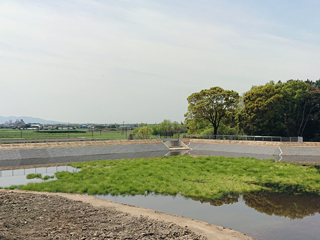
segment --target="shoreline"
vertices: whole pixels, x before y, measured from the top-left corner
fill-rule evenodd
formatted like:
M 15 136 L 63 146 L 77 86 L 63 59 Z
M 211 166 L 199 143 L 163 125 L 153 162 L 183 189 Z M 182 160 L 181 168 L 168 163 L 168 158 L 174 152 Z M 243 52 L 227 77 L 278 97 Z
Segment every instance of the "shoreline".
M 143 208 L 129 205 L 117 203 L 102 199 L 96 198 L 96 197 L 77 194 L 62 193 L 40 192 L 31 191 L 15 190 L 10 190 L 0 189 L 0 193 L 9 193 L 30 194 L 34 194 L 50 196 L 57 196 L 61 197 L 66 198 L 73 201 L 80 201 L 84 203 L 88 203 L 95 208 L 112 208 L 118 211 L 129 214 L 136 217 L 146 217 L 153 220 L 157 221 L 161 221 L 170 222 L 175 224 L 183 228 L 187 228 L 196 234 L 204 236 L 208 239 L 231 240 L 252 240 L 254 239 L 244 234 L 234 230 L 214 225 L 204 222 L 180 216 L 177 216 L 155 211 L 150 209 Z

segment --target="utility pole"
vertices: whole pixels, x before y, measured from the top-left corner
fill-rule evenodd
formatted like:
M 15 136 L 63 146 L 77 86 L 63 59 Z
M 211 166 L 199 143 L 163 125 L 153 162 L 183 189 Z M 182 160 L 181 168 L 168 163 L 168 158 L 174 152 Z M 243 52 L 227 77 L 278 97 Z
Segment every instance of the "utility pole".
M 94 127 L 92 127 L 92 140 L 93 138 L 93 131 Z

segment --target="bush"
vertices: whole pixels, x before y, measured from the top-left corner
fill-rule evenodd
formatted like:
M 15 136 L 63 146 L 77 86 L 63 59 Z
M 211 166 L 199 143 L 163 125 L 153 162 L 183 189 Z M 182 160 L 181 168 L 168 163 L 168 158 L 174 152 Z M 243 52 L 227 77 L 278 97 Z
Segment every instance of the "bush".
M 42 179 L 42 174 L 38 173 L 40 174 L 36 174 L 30 173 L 32 174 L 29 174 L 25 177 L 28 179 L 33 179 L 37 178 Z

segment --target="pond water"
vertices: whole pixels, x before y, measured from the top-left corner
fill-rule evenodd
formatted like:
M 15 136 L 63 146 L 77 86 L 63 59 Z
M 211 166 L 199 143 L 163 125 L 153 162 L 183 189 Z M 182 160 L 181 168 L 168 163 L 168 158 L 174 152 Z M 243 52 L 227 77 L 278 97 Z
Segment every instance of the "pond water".
M 261 193 L 256 194 L 236 195 L 229 195 L 218 201 L 207 201 L 203 199 L 196 199 L 186 198 L 182 196 L 166 196 L 158 195 L 136 196 L 95 196 L 97 197 L 121 203 L 133 205 L 171 214 L 187 217 L 232 229 L 239 231 L 257 239 L 277 239 L 281 240 L 290 239 L 320 239 L 320 197 L 307 195 L 301 196 Z M 0 187 L 7 187 L 14 185 L 26 184 L 30 182 L 41 182 L 41 179 L 26 179 L 26 175 L 30 173 L 40 173 L 44 176 L 47 175 L 51 176 L 58 171 L 68 171 L 72 172 L 80 170 L 67 166 L 57 166 L 53 167 L 44 167 L 23 169 L 7 170 L 0 170 Z M 253 157 L 261 159 L 275 158 L 274 156 L 266 155 L 257 155 L 230 153 L 208 152 L 180 151 L 171 151 L 166 154 L 162 152 L 156 152 L 148 153 L 148 157 L 190 154 L 225 156 L 231 157 L 235 154 L 245 157 Z M 113 159 L 126 158 L 122 155 L 94 156 L 89 160 L 102 159 Z M 134 157 L 146 157 L 141 155 L 137 153 Z M 311 160 L 319 162 L 319 158 L 315 158 Z M 80 161 L 89 161 L 87 158 Z M 74 160 L 70 158 L 70 162 Z
M 0 187 L 9 187 L 13 185 L 19 185 L 23 184 L 24 185 L 33 182 L 41 182 L 45 180 L 34 178 L 36 179 L 27 179 L 26 177 L 27 175 L 32 173 L 36 174 L 37 173 L 41 173 L 43 178 L 45 175 L 52 176 L 57 172 L 63 171 L 76 172 L 81 170 L 70 166 L 55 166 L 53 167 L 44 167 L 32 168 L 20 169 L 4 170 L 0 170 Z
M 109 200 L 115 202 L 133 205 L 162 212 L 186 217 L 233 229 L 239 231 L 259 240 L 270 239 L 284 240 L 288 239 L 292 240 L 311 239 L 319 239 L 320 233 L 320 197 L 311 196 L 309 195 L 299 196 L 282 194 L 258 193 L 259 194 L 235 195 L 230 195 L 219 201 L 208 201 L 197 199 L 186 198 L 182 196 L 165 196 L 161 195 L 133 196 L 126 196 L 96 195 L 96 197 Z

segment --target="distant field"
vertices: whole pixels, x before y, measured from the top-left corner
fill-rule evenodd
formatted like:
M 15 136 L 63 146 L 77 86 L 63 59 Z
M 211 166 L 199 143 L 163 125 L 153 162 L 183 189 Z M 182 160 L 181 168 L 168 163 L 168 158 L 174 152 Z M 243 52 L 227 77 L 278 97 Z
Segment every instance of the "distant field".
M 70 138 L 101 139 L 106 139 L 110 140 L 119 139 L 126 139 L 126 132 L 122 133 L 121 131 L 93 131 L 93 133 L 89 130 L 77 129 L 80 131 L 85 131 L 84 133 L 82 132 L 74 133 L 76 132 L 67 132 L 69 131 L 55 133 L 39 132 L 35 130 L 21 130 L 23 131 L 16 129 L 0 129 L 0 138 L 28 138 L 26 139 L 32 138 L 36 139 L 43 138 Z

